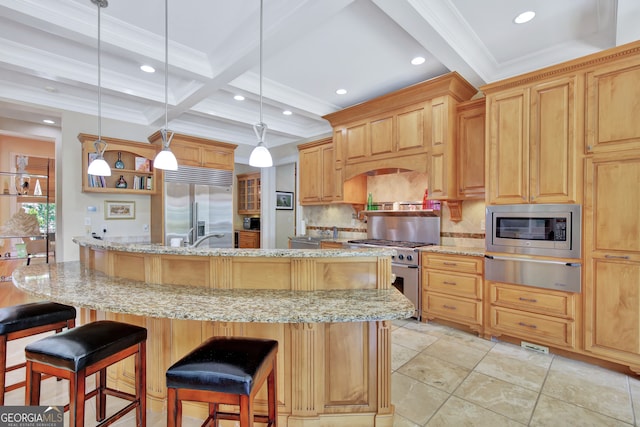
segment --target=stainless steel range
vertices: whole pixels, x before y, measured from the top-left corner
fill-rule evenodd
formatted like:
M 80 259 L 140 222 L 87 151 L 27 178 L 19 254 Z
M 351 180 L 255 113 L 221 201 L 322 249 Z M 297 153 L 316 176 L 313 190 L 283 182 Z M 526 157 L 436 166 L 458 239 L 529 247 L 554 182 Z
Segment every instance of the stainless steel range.
M 394 286 L 404 294 L 415 306 L 414 317 L 420 320 L 421 306 L 421 269 L 419 249 L 421 247 L 440 244 L 440 218 L 433 216 L 417 216 L 418 213 L 409 211 L 404 215 L 398 215 L 397 211 L 390 215 L 379 211 L 374 214 L 368 214 L 368 224 L 367 239 L 357 240 L 352 240 L 348 242 L 349 247 L 384 247 L 396 250 L 396 255 L 392 257 L 392 272 L 395 276 Z

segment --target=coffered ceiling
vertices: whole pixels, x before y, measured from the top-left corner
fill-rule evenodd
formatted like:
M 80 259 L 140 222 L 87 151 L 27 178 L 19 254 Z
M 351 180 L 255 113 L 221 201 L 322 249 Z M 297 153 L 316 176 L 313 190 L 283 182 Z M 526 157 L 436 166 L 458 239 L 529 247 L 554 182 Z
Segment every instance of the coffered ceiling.
M 283 158 L 297 143 L 328 134 L 332 128 L 321 116 L 401 88 L 455 70 L 475 86 L 509 77 L 639 39 L 640 2 L 633 0 L 264 0 L 263 120 L 268 126 L 267 145 Z M 169 0 L 169 128 L 177 132 L 239 144 L 240 157 L 246 156 L 256 141 L 252 126 L 259 118 L 259 0 Z M 0 117 L 39 123 L 50 117 L 59 127 L 62 110 L 97 115 L 97 7 L 89 0 L 0 0 Z M 109 0 L 109 6 L 101 10 L 102 68 L 102 117 L 148 126 L 155 131 L 164 125 L 164 0 Z M 536 11 L 535 19 L 525 24 L 515 25 L 513 17 L 526 10 Z M 144 64 L 155 66 L 156 73 L 143 73 L 139 67 Z M 427 59 L 422 65 L 411 65 L 410 60 L 418 55 Z M 343 96 L 335 93 L 340 87 L 348 91 Z M 235 95 L 245 96 L 245 101 L 234 100 Z

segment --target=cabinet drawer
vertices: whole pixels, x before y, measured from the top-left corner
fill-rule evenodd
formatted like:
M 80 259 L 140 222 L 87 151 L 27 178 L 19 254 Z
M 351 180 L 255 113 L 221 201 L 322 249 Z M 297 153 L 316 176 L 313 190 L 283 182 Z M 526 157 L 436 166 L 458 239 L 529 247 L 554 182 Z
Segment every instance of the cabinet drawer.
M 425 289 L 431 291 L 443 293 L 481 300 L 482 298 L 482 278 L 478 276 L 442 272 L 440 271 L 426 270 L 425 279 Z
M 507 307 L 530 312 L 555 316 L 559 316 L 573 319 L 575 315 L 575 295 L 571 293 L 543 290 L 539 288 L 517 286 L 499 283 L 490 283 L 490 296 L 492 305 Z
M 430 318 L 440 317 L 446 319 L 462 323 L 473 324 L 482 324 L 482 301 L 469 300 L 452 296 L 451 297 L 425 292 L 424 295 L 424 306 L 423 310 L 425 317 Z
M 458 272 L 478 274 L 482 274 L 483 270 L 483 258 L 468 256 L 435 254 L 429 253 L 422 253 L 422 265 L 428 268 L 453 271 Z
M 571 320 L 557 318 L 498 307 L 491 307 L 490 314 L 490 320 L 492 333 L 499 332 L 529 341 L 545 343 L 550 345 L 571 348 L 575 348 L 575 333 L 574 322 Z

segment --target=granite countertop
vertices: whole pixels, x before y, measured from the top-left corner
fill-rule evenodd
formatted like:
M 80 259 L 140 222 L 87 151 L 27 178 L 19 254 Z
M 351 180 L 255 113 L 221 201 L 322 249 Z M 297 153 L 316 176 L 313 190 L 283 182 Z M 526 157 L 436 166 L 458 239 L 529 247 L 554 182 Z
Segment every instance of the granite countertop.
M 210 321 L 277 323 L 310 323 L 355 322 L 402 319 L 412 316 L 415 309 L 408 299 L 393 287 L 387 290 L 339 290 L 305 291 L 242 289 L 237 290 L 217 289 L 180 285 L 154 284 L 109 276 L 82 266 L 78 261 L 50 264 L 38 264 L 19 267 L 13 274 L 13 284 L 31 295 L 48 300 L 83 308 L 148 317 Z
M 473 256 L 484 257 L 485 252 L 484 248 L 471 247 L 453 246 L 429 246 L 427 247 L 423 247 L 419 249 L 422 252 L 431 252 L 444 254 L 459 255 Z
M 83 237 L 74 237 L 73 241 L 79 245 L 97 249 L 111 250 L 134 253 L 163 254 L 202 256 L 269 257 L 317 258 L 373 256 L 371 257 L 390 256 L 395 255 L 395 250 L 382 248 L 337 249 L 246 249 L 224 248 L 220 249 L 208 248 L 173 247 L 156 244 L 120 242 Z

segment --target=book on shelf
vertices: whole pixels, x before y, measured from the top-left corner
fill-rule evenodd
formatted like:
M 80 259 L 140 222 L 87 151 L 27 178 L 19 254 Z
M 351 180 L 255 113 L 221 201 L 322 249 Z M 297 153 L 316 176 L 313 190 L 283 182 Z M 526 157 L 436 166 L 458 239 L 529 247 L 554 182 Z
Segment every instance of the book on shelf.
M 152 176 L 144 176 L 134 175 L 133 189 L 142 190 L 152 190 Z
M 142 157 L 135 157 L 135 170 L 138 171 L 145 172 L 149 172 L 150 170 L 150 160 L 146 158 Z

